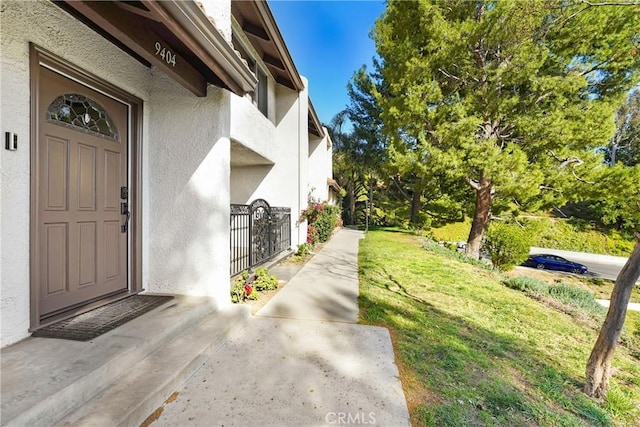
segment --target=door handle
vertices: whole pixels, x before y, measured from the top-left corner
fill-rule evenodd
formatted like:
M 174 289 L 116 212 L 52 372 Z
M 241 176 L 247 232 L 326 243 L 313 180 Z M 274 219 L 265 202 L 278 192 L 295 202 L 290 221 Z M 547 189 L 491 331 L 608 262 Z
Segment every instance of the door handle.
M 128 207 L 128 203 L 124 202 L 122 202 L 120 208 L 121 206 L 121 213 L 122 215 L 126 215 L 125 224 L 121 226 L 121 233 L 126 233 L 128 230 L 128 225 L 130 218 L 131 214 Z

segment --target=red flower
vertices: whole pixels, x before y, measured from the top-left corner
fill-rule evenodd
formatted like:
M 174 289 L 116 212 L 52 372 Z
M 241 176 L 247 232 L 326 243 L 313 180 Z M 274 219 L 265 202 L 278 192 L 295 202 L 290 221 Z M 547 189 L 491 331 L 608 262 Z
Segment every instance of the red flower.
M 248 284 L 244 286 L 244 289 L 247 296 L 251 294 L 253 290 L 251 285 L 248 285 Z

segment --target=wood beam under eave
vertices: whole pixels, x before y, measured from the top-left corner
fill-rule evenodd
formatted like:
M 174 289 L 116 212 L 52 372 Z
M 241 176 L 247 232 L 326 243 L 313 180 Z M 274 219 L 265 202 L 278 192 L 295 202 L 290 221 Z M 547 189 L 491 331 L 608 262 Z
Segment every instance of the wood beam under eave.
M 309 133 L 310 133 L 318 137 L 323 137 L 323 135 L 312 123 L 308 123 L 308 125 Z
M 268 65 L 276 68 L 283 71 L 286 71 L 286 68 L 282 61 L 272 56 L 265 54 L 262 59 L 264 63 Z
M 277 83 L 284 86 L 297 91 L 297 89 L 291 80 L 280 76 L 279 76 L 275 78 L 275 79 Z
M 248 22 L 245 22 L 242 26 L 243 31 L 248 35 L 258 38 L 265 41 L 269 41 L 271 40 L 267 32 L 263 28 Z
M 67 5 L 83 15 L 111 35 L 122 42 L 127 47 L 163 71 L 176 81 L 199 97 L 206 97 L 207 82 L 204 76 L 174 50 L 167 42 L 146 26 L 144 20 L 134 14 L 125 14 L 122 9 L 110 2 L 100 2 L 66 1 Z M 174 60 L 166 60 L 170 57 Z
M 114 2 L 115 5 L 120 8 L 129 12 L 157 22 L 160 22 L 159 18 L 152 13 L 151 11 L 137 7 L 121 1 L 117 1 L 119 2 Z

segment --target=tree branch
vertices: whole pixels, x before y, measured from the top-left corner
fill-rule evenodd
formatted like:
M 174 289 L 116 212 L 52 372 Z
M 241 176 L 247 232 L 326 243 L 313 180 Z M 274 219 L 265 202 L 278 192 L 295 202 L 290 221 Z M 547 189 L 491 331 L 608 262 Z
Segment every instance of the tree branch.
M 561 19 L 560 18 L 548 24 L 542 35 L 541 40 L 545 40 L 548 34 L 554 26 L 558 25 L 558 26 L 562 27 L 569 21 L 574 18 L 578 15 L 592 7 L 589 3 L 585 7 L 577 11 L 565 18 Z M 561 10 L 562 12 L 562 7 Z
M 583 164 L 584 162 L 580 159 L 576 157 L 572 157 L 566 158 L 563 159 L 557 156 L 553 151 L 549 151 L 549 153 L 553 158 L 559 162 L 561 162 L 559 166 L 559 168 L 563 168 L 570 164 L 575 163 L 577 164 L 574 167 L 574 168 Z
M 549 154 L 557 161 L 561 162 L 558 168 L 563 168 L 568 165 L 573 164 L 572 175 L 579 181 L 591 185 L 595 185 L 595 182 L 588 181 L 581 177 L 576 174 L 575 169 L 576 168 L 584 163 L 584 161 L 577 157 L 571 157 L 562 159 L 556 155 L 553 151 L 549 151 Z
M 439 71 L 447 77 L 453 79 L 457 80 L 458 81 L 462 81 L 462 79 L 454 75 L 447 72 L 441 68 L 438 68 L 438 72 Z
M 589 69 L 584 71 L 579 76 L 583 76 L 590 73 L 595 71 L 600 67 L 603 65 L 612 61 L 617 57 L 620 56 L 620 52 L 617 52 L 611 57 L 595 65 Z
M 471 179 L 472 178 L 466 177 L 465 176 L 465 181 L 474 189 L 479 192 L 482 188 L 479 182 Z
M 536 99 L 535 104 L 539 104 L 539 103 L 553 94 L 553 93 L 554 92 L 550 91 L 546 93 L 542 95 L 541 95 Z
M 411 200 L 412 199 L 400 186 L 398 182 L 398 178 L 399 177 L 395 176 L 393 178 L 392 176 L 392 181 L 400 192 L 407 200 Z
M 548 190 L 553 191 L 557 193 L 560 193 L 560 191 L 552 187 L 550 187 L 542 184 L 537 187 L 541 190 Z
M 591 182 L 584 179 L 578 176 L 575 171 L 572 171 L 573 176 L 579 181 L 590 185 L 595 185 L 595 182 Z

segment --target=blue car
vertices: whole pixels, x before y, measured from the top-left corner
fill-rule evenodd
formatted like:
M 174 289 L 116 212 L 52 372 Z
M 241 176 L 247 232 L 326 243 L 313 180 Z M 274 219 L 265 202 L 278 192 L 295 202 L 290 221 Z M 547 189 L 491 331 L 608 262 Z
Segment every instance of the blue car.
M 578 274 L 585 274 L 589 271 L 587 267 L 578 263 L 570 261 L 557 255 L 545 254 L 540 254 L 538 255 L 530 255 L 528 259 L 523 264 L 524 266 L 533 267 L 540 269 L 545 269 L 570 272 Z

